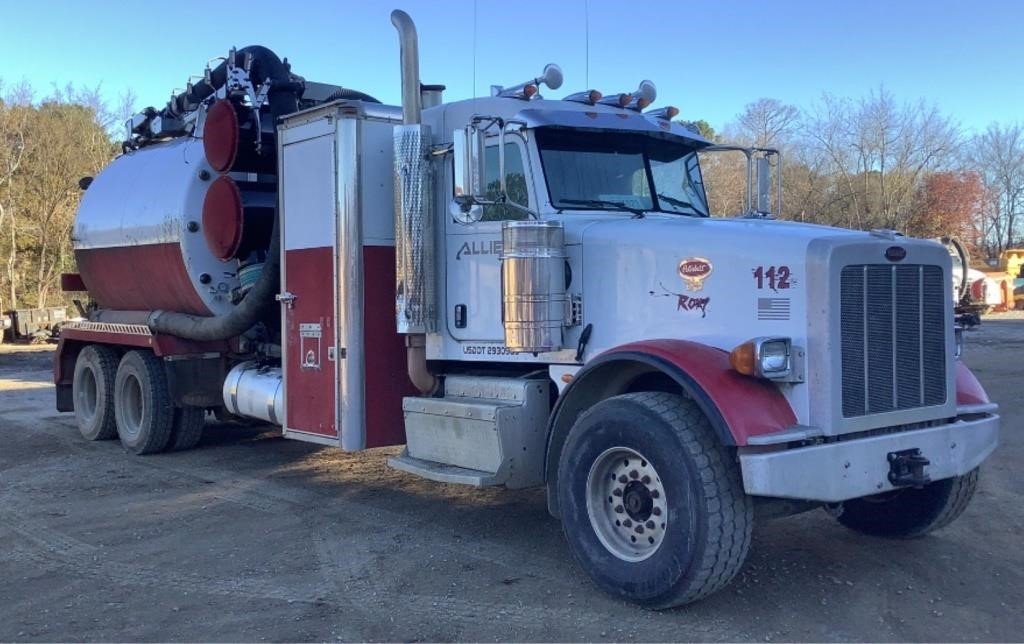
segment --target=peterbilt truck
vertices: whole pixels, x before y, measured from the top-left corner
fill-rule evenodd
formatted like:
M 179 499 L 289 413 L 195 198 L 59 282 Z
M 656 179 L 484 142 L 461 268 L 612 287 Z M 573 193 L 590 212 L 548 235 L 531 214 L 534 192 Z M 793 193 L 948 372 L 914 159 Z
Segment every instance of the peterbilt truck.
M 662 608 L 694 601 L 725 586 L 744 565 L 754 520 L 823 506 L 845 526 L 870 535 L 913 538 L 945 526 L 961 514 L 976 489 L 979 466 L 998 444 L 998 410 L 960 359 L 953 318 L 950 256 L 941 245 L 884 231 L 861 232 L 778 221 L 756 206 L 734 218 L 710 217 L 699 162 L 711 143 L 677 121 L 675 107 L 653 108 L 655 85 L 609 95 L 587 88 L 556 98 L 563 74 L 552 64 L 540 76 L 481 97 L 444 103 L 443 87 L 420 82 L 416 29 L 407 13 L 394 11 L 400 46 L 401 106 L 388 106 L 359 91 L 304 79 L 266 47 L 237 49 L 160 109 L 149 108 L 131 119 L 123 153 L 85 186 L 73 234 L 78 273 L 65 275 L 65 289 L 89 292 L 88 319 L 63 326 L 55 362 L 56 408 L 73 413 L 85 439 L 119 439 L 128 453 L 141 455 L 196 446 L 207 414 L 279 424 L 284 437 L 355 451 L 393 445 L 389 466 L 442 484 L 545 488 L 550 513 L 562 522 L 569 550 L 599 588 L 646 606 Z

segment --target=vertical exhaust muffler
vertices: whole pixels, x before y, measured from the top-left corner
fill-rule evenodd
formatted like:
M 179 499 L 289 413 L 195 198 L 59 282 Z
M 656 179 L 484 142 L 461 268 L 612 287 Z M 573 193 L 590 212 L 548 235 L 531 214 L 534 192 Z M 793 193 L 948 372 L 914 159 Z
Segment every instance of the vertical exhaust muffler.
M 414 22 L 404 11 L 396 10 L 390 15 L 400 39 L 403 125 L 394 127 L 395 194 L 396 312 L 397 331 L 406 336 L 408 374 L 414 385 L 424 394 L 432 394 L 438 389 L 438 379 L 427 369 L 425 347 L 426 334 L 434 330 L 436 317 L 435 300 L 435 241 L 433 207 L 433 176 L 430 161 L 430 129 L 421 123 L 422 98 L 419 74 L 418 39 Z

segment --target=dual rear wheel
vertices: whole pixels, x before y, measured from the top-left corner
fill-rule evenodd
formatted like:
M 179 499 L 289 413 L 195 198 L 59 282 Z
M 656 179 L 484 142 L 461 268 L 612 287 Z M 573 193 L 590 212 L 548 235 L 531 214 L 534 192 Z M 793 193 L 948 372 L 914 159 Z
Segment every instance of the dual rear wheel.
M 112 347 L 90 344 L 78 354 L 72 386 L 76 420 L 81 433 L 87 440 L 105 440 L 119 437 L 124 449 L 139 455 L 155 453 L 166 450 L 182 450 L 194 447 L 201 439 L 206 410 L 195 407 L 175 407 L 171 398 L 165 370 L 161 361 L 149 350 L 132 350 L 121 355 Z

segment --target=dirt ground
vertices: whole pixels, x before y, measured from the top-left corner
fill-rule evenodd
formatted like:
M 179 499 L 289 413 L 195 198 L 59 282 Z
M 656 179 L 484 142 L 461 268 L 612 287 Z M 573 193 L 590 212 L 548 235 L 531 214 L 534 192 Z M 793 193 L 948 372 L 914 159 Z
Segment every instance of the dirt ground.
M 51 348 L 0 345 L 0 640 L 396 640 L 708 640 L 824 640 L 937 641 L 1020 640 L 1024 631 L 1024 476 L 1024 440 L 1017 431 L 1024 408 L 1018 389 L 1024 375 L 1024 318 L 1013 315 L 992 318 L 970 333 L 965 358 L 1003 410 L 1003 443 L 984 468 L 978 496 L 958 523 L 923 540 L 896 542 L 854 535 L 821 510 L 757 525 L 749 562 L 729 589 L 695 605 L 660 613 L 644 611 L 601 594 L 571 562 L 557 522 L 546 514 L 542 491 L 475 490 L 426 482 L 386 468 L 387 450 L 348 455 L 335 449 L 284 440 L 271 429 L 211 425 L 196 451 L 145 457 L 129 457 L 116 441 L 91 443 L 81 439 L 70 415 L 55 413 L 50 378 Z

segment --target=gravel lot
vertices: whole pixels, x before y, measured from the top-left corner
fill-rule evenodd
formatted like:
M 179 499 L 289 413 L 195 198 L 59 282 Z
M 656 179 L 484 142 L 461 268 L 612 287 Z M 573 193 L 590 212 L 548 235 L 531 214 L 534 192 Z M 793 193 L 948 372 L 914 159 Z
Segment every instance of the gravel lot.
M 0 346 L 0 641 L 19 640 L 678 640 L 897 640 L 936 641 L 1019 640 L 1024 632 L 1024 512 L 1022 508 L 1024 441 L 1016 430 L 1024 408 L 1018 388 L 1024 374 L 1024 316 L 992 316 L 970 334 L 965 358 L 1003 410 L 1003 444 L 984 469 L 979 494 L 958 523 L 921 541 L 896 542 L 857 536 L 820 511 L 757 525 L 750 560 L 732 587 L 700 603 L 665 613 L 646 612 L 601 594 L 571 562 L 557 523 L 546 514 L 542 491 L 510 492 L 468 489 L 425 482 L 385 468 L 386 449 L 348 456 L 335 449 L 284 440 L 271 429 L 211 425 L 196 451 L 130 458 L 115 441 L 89 444 L 80 437 L 70 415 L 55 413 L 50 378 L 51 347 Z

